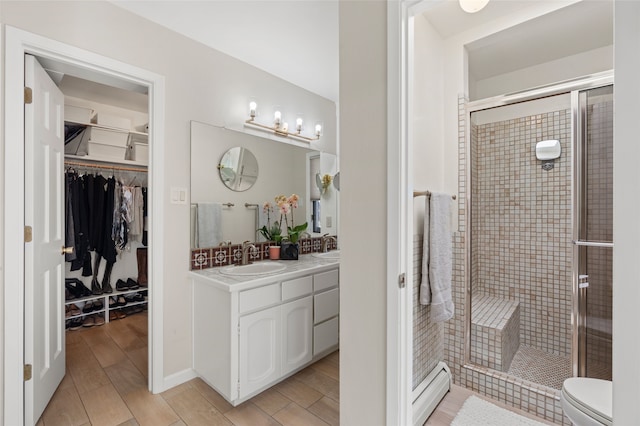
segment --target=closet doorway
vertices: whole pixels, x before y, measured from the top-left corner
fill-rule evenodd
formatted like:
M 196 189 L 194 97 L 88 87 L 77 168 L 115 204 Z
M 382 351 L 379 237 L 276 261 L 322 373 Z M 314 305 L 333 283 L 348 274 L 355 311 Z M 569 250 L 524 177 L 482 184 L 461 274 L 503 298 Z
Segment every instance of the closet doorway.
M 29 130 L 24 105 L 29 102 L 24 86 L 26 54 L 31 54 L 40 61 L 53 63 L 61 68 L 55 71 L 88 79 L 92 76 L 103 82 L 109 81 L 144 87 L 149 93 L 149 134 L 153 136 L 150 142 L 148 176 L 149 189 L 147 201 L 149 225 L 148 283 L 147 299 L 138 304 L 148 303 L 148 366 L 147 381 L 149 391 L 160 392 L 164 387 L 162 373 L 162 321 L 161 310 L 162 278 L 153 274 L 153 264 L 161 264 L 162 242 L 161 192 L 150 184 L 162 181 L 162 174 L 153 168 L 154 159 L 160 159 L 163 146 L 162 131 L 156 123 L 162 123 L 164 82 L 162 77 L 137 68 L 16 29 L 6 27 L 6 56 L 5 141 L 26 140 Z M 5 249 L 4 254 L 5 311 L 4 390 L 4 421 L 8 424 L 34 424 L 40 415 L 34 408 L 34 386 L 40 386 L 28 377 L 28 367 L 34 363 L 29 352 L 35 334 L 42 339 L 44 325 L 25 320 L 26 314 L 37 309 L 32 300 L 34 290 L 29 291 L 27 287 L 35 288 L 32 274 L 27 270 L 26 255 L 22 248 L 29 244 L 28 227 L 32 226 L 26 213 L 26 201 L 31 195 L 27 191 L 25 172 L 32 159 L 31 153 L 21 144 L 13 144 L 13 149 L 7 149 L 5 156 L 5 177 L 13 177 L 4 181 L 5 200 L 11 200 L 11 204 L 5 203 L 4 212 Z M 50 325 L 65 328 L 65 283 L 54 292 L 59 302 L 49 307 L 56 306 L 61 314 Z M 46 167 L 40 172 L 44 179 L 61 183 L 44 190 L 63 189 L 63 167 Z M 90 314 L 97 317 L 101 313 L 105 322 L 110 319 L 108 308 L 103 306 L 102 311 Z M 48 348 L 61 348 L 65 343 L 59 341 Z M 98 275 L 102 284 L 104 273 L 99 266 Z M 139 280 L 137 273 L 128 279 Z M 6 284 L 25 282 L 24 286 Z M 104 296 L 103 305 L 108 303 L 109 297 Z M 86 165 L 86 169 L 99 164 L 95 163 Z M 116 288 L 117 279 L 109 283 Z M 109 174 L 115 174 L 113 165 Z M 14 392 L 23 387 L 24 392 Z M 64 277 L 62 270 L 57 277 Z M 45 362 L 44 369 L 51 367 Z

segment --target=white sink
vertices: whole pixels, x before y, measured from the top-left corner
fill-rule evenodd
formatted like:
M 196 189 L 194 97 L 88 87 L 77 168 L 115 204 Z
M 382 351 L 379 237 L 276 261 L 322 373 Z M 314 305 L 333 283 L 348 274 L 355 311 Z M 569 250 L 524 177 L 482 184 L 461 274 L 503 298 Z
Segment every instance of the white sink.
M 329 259 L 333 260 L 340 259 L 340 250 L 332 250 L 334 251 L 330 251 L 323 253 L 313 253 L 312 256 L 320 258 Z
M 220 273 L 224 275 L 235 276 L 249 276 L 264 275 L 279 272 L 286 269 L 286 265 L 280 262 L 267 261 L 265 262 L 259 262 L 246 265 L 233 265 L 221 268 Z

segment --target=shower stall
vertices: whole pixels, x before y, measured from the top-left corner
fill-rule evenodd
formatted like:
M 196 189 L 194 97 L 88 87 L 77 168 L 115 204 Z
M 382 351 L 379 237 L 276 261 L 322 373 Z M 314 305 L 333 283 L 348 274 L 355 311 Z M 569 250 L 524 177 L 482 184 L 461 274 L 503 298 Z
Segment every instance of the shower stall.
M 467 359 L 471 363 L 558 390 L 565 378 L 581 376 L 611 379 L 612 281 L 613 88 L 610 78 L 600 79 L 546 89 L 543 96 L 527 95 L 512 103 L 506 98 L 469 104 L 469 132 L 468 179 L 470 186 L 469 240 L 467 253 L 468 287 Z M 560 158 L 544 162 L 536 158 L 536 143 L 547 140 L 558 140 L 561 148 Z

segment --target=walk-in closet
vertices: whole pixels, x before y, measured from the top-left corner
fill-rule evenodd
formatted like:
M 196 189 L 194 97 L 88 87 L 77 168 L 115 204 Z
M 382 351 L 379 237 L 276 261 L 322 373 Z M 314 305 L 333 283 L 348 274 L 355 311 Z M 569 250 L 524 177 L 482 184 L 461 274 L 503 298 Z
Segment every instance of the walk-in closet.
M 148 279 L 149 223 L 150 216 L 148 178 L 149 151 L 148 124 L 148 97 L 145 88 L 121 86 L 112 78 L 106 80 L 98 74 L 66 72 L 44 58 L 36 58 L 64 96 L 64 169 L 59 177 L 55 171 L 47 171 L 52 179 L 61 179 L 64 196 L 64 294 L 66 365 L 64 378 L 55 392 L 64 392 L 73 385 L 80 397 L 78 410 L 84 411 L 88 405 L 95 404 L 107 388 L 122 392 L 122 377 L 139 382 L 149 383 L 148 303 L 153 283 Z M 41 421 L 47 424 L 66 416 L 75 404 L 67 401 L 62 407 L 54 397 L 42 413 Z

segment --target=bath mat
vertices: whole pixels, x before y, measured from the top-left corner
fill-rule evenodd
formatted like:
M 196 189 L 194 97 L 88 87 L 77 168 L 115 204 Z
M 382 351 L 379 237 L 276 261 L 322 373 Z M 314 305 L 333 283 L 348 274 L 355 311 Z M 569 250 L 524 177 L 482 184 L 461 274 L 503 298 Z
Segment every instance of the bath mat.
M 463 406 L 454 419 L 450 426 L 545 426 L 544 424 L 499 407 L 489 402 L 474 396 L 470 396 L 464 403 Z

